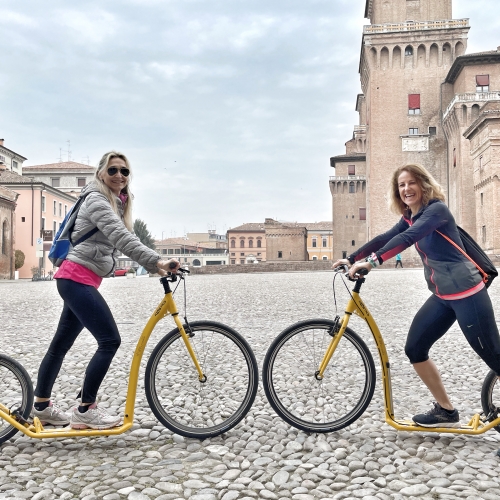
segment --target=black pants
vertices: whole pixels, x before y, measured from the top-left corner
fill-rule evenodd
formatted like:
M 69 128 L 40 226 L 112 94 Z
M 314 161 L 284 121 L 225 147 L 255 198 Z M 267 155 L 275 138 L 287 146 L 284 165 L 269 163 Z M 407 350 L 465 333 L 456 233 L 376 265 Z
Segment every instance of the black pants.
M 427 361 L 429 358 L 428 353 L 433 344 L 444 335 L 456 320 L 470 345 L 481 358 L 500 377 L 500 339 L 490 298 L 485 287 L 479 292 L 469 297 L 458 300 L 444 300 L 432 295 L 424 304 L 414 318 L 409 331 L 405 348 L 405 352 L 412 364 Z
M 402 261 L 400 260 L 396 260 L 396 263 L 395 268 L 399 267 L 398 266 L 398 265 L 402 266 L 400 267 L 403 268 Z
M 83 403 L 91 403 L 95 402 L 98 390 L 108 370 L 112 360 L 121 342 L 117 326 L 107 304 L 95 287 L 78 283 L 67 279 L 57 279 L 57 290 L 65 302 L 56 333 L 42 362 L 39 369 L 35 396 L 42 398 L 50 398 L 53 385 L 59 372 L 65 356 L 74 343 L 83 328 L 87 328 L 95 338 L 98 344 L 98 348 L 87 367 L 81 393 L 81 399 Z

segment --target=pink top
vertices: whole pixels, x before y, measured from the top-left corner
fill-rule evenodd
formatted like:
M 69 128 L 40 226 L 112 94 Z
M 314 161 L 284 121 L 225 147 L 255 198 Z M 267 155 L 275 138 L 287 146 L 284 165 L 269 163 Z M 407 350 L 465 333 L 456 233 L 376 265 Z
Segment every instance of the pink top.
M 64 260 L 54 276 L 54 279 L 68 279 L 83 284 L 93 286 L 97 289 L 102 282 L 102 278 L 89 269 L 75 262 Z

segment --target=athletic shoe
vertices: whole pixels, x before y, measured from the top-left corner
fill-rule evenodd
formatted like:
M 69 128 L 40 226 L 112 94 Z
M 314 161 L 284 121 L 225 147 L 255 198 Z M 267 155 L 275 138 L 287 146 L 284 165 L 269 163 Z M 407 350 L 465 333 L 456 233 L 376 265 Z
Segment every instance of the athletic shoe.
M 81 413 L 78 411 L 78 407 L 74 409 L 71 415 L 71 419 L 70 424 L 72 429 L 84 429 L 88 428 L 95 429 L 109 429 L 121 425 L 121 418 L 117 416 L 111 416 L 101 408 L 98 408 L 96 403 L 93 403 L 85 413 Z
M 33 407 L 30 414 L 30 418 L 38 417 L 42 424 L 43 425 L 47 424 L 56 425 L 66 425 L 70 423 L 70 414 L 63 412 L 59 407 L 59 406 L 50 402 L 48 407 L 41 411 L 37 410 Z
M 434 407 L 426 413 L 413 416 L 412 420 L 417 424 L 424 427 L 439 427 L 456 428 L 460 427 L 459 416 L 458 410 L 456 408 L 451 412 L 442 408 L 437 402 L 433 402 Z

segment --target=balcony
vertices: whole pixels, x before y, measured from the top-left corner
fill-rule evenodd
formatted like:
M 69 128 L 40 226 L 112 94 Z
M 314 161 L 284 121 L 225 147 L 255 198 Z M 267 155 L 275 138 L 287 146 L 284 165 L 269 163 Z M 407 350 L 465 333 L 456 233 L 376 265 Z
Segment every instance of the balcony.
M 500 101 L 500 92 L 481 92 L 479 93 L 471 93 L 457 94 L 452 100 L 445 111 L 443 115 L 444 120 L 453 107 L 458 103 L 484 102 L 487 101 Z
M 367 129 L 367 126 L 365 125 L 358 125 L 354 126 L 354 132 L 357 133 L 366 133 Z
M 425 21 L 410 21 L 399 23 L 391 23 L 375 25 L 367 25 L 363 27 L 363 34 L 375 34 L 379 33 L 402 32 L 428 30 L 460 28 L 465 28 L 469 27 L 469 19 L 461 19 L 457 20 L 447 20 Z
M 345 181 L 366 181 L 366 176 L 354 175 L 350 176 L 330 176 L 330 182 Z

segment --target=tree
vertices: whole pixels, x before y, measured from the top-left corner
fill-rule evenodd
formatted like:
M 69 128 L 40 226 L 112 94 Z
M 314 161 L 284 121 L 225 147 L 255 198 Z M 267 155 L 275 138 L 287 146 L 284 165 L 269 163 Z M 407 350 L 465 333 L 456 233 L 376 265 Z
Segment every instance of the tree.
M 154 250 L 156 248 L 153 237 L 149 231 L 145 222 L 140 219 L 136 219 L 134 222 L 134 226 L 133 228 L 135 234 L 144 245 Z
M 15 269 L 17 270 L 21 268 L 24 264 L 25 260 L 25 254 L 20 250 L 15 250 Z

